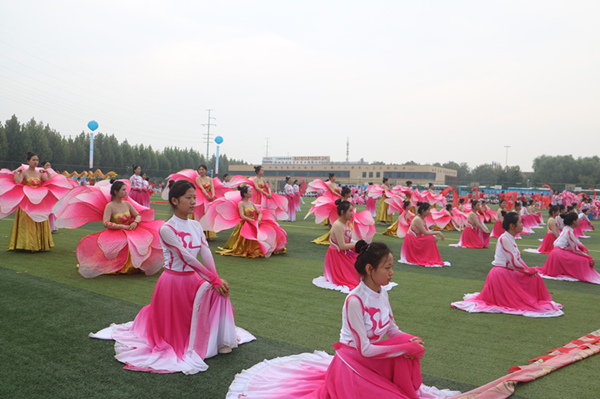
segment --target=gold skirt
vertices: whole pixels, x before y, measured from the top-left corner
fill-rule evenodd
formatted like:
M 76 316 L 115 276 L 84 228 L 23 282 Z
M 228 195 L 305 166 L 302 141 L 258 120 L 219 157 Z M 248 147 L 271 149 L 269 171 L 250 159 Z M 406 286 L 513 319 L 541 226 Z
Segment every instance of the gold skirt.
M 386 231 L 381 234 L 392 236 L 397 236 L 397 231 L 399 222 L 397 219 L 393 224 L 386 229 Z
M 331 231 L 328 231 L 327 233 L 319 237 L 312 241 L 314 243 L 324 245 L 330 245 L 330 239 Z
M 18 208 L 15 214 L 14 220 L 7 250 L 15 250 L 19 249 L 34 252 L 49 250 L 54 246 L 49 221 L 40 222 L 36 222 L 28 216 L 26 212 Z
M 388 210 L 389 206 L 385 201 L 387 198 L 384 194 L 379 200 L 377 208 L 376 216 L 375 221 L 378 222 L 391 223 L 395 220 L 392 214 L 388 214 Z
M 249 258 L 255 258 L 264 257 L 264 256 L 257 241 L 253 240 L 249 240 L 241 236 L 241 229 L 245 221 L 241 221 L 235 228 L 224 247 L 219 247 L 216 253 L 221 255 L 230 256 L 237 256 Z M 281 250 L 273 253 L 274 255 L 286 253 L 288 249 L 284 248 Z

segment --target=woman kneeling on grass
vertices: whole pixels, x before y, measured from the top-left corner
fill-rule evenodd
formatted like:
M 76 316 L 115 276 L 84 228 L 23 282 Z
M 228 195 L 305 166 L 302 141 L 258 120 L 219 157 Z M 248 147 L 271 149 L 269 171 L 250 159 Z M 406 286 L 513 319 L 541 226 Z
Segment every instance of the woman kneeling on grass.
M 581 281 L 596 284 L 600 284 L 600 275 L 594 268 L 595 262 L 588 250 L 579 240 L 574 233 L 574 229 L 577 228 L 579 222 L 577 214 L 573 213 L 563 214 L 565 226 L 559 237 L 554 242 L 554 248 L 550 253 L 543 267 L 538 269 L 539 273 L 545 278 L 570 281 Z
M 196 196 L 193 184 L 185 180 L 179 180 L 171 187 L 168 198 L 175 215 L 160 228 L 160 236 L 165 256 L 164 271 L 158 280 L 150 304 L 141 309 L 134 321 L 119 325 L 114 324 L 96 334 L 89 334 L 94 338 L 115 340 L 116 359 L 126 364 L 124 369 L 161 373 L 182 372 L 186 374 L 194 374 L 209 368 L 203 360 L 221 353 L 228 353 L 240 343 L 248 342 L 255 339 L 249 332 L 235 326 L 233 310 L 229 297 L 229 287 L 226 281 L 219 278 L 202 227 L 198 221 L 187 219 L 193 213 L 196 203 Z M 202 256 L 203 264 L 196 259 L 199 252 Z
M 418 209 L 418 213 L 412 222 L 404 239 L 402 246 L 400 263 L 404 263 L 429 267 L 435 267 L 450 266 L 450 262 L 443 262 L 436 244 L 438 235 L 444 241 L 444 235 L 439 231 L 430 231 L 427 226 L 426 219 L 430 214 L 431 204 L 424 202 L 417 203 Z
M 396 324 L 385 287 L 390 282 L 393 275 L 393 257 L 391 251 L 385 243 L 377 242 L 369 244 L 360 239 L 355 247 L 359 253 L 355 265 L 356 270 L 361 276 L 362 281 L 347 297 L 343 308 L 340 341 L 334 345 L 337 353 L 333 357 L 323 352 L 307 353 L 264 361 L 237 375 L 229 390 L 227 398 L 305 398 L 343 398 L 347 399 L 370 398 L 445 398 L 455 396 L 460 392 L 443 391 L 422 385 L 420 362 L 425 350 L 422 339 L 401 331 Z
M 536 268 L 529 268 L 522 260 L 514 237 L 523 230 L 522 218 L 516 212 L 510 212 L 504 215 L 503 227 L 506 231 L 497 241 L 493 266 L 488 275 L 481 293 L 466 294 L 463 301 L 451 303 L 451 306 L 472 313 L 503 313 L 519 315 L 530 317 L 555 317 L 565 314 L 561 311 L 562 305 L 555 303 L 537 272 Z

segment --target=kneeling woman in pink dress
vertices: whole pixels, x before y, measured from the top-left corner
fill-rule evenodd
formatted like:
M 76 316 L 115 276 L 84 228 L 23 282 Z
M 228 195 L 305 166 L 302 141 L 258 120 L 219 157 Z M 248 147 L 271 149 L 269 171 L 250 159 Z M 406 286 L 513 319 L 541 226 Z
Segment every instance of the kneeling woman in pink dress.
M 190 182 L 182 180 L 172 186 L 169 193 L 169 202 L 174 210 L 174 216 L 161 227 L 160 234 L 165 260 L 164 271 L 158 280 L 150 304 L 141 309 L 133 322 L 111 326 L 90 337 L 115 340 L 116 359 L 126 364 L 124 369 L 161 373 L 182 372 L 186 374 L 194 374 L 209 368 L 203 360 L 221 353 L 228 353 L 239 344 L 255 339 L 251 334 L 235 326 L 233 309 L 229 297 L 229 287 L 226 281 L 219 279 L 212 256 L 199 222 L 187 218 L 194 212 L 196 197 L 194 187 Z M 204 264 L 196 259 L 199 252 Z
M 438 235 L 444 241 L 444 235 L 439 231 L 430 231 L 425 222 L 431 211 L 430 203 L 422 202 L 417 203 L 418 208 L 417 215 L 413 220 L 404 239 L 402 246 L 400 263 L 410 264 L 431 267 L 451 266 L 449 262 L 443 262 L 436 244 Z
M 356 242 L 352 242 L 353 234 L 350 225 L 353 218 L 354 210 L 352 204 L 348 201 L 336 200 L 338 218 L 334 222 L 330 231 L 330 244 L 324 262 L 324 277 L 315 278 L 312 283 L 317 286 L 323 288 L 336 290 L 344 293 L 348 293 L 359 285 L 360 281 L 360 276 L 354 266 L 358 255 L 355 250 Z M 390 283 L 384 287 L 388 290 L 398 284 Z
M 497 241 L 494 260 L 492 263 L 493 267 L 488 274 L 483 288 L 480 293 L 466 294 L 463 301 L 451 303 L 452 307 L 472 313 L 502 313 L 527 316 L 528 317 L 555 317 L 563 315 L 562 306 L 554 302 L 536 268 L 529 268 L 522 260 L 514 237 L 523 230 L 523 226 L 521 216 L 514 212 L 509 212 L 504 217 L 503 227 L 506 231 Z
M 285 398 L 289 399 L 306 398 L 343 398 L 347 399 L 370 398 L 444 398 L 454 396 L 460 392 L 442 391 L 422 385 L 420 362 L 425 350 L 421 338 L 401 331 L 396 324 L 387 293 L 383 286 L 389 284 L 393 275 L 393 259 L 392 252 L 385 243 L 377 242 L 369 244 L 361 240 L 356 243 L 356 249 L 359 253 L 355 265 L 356 271 L 362 276 L 362 281 L 346 298 L 342 312 L 342 325 L 339 342 L 333 345 L 337 353 L 333 357 L 324 352 L 306 353 L 264 361 L 237 375 L 229 390 L 227 398 Z
M 594 259 L 589 255 L 589 251 L 579 240 L 574 233 L 574 229 L 579 225 L 578 215 L 574 213 L 563 214 L 565 227 L 556 241 L 554 241 L 554 248 L 548 257 L 543 267 L 537 269 L 542 277 L 556 280 L 581 281 L 596 284 L 600 284 L 600 274 L 594 269 L 595 263 Z
M 547 232 L 543 239 L 541 244 L 537 249 L 533 249 L 529 248 L 524 250 L 527 252 L 542 254 L 550 254 L 554 248 L 554 244 L 555 240 L 559 237 L 560 233 L 556 219 L 558 215 L 559 211 L 559 207 L 556 205 L 552 205 L 549 210 L 549 216 L 547 224 Z
M 482 222 L 478 213 L 480 206 L 479 201 L 473 200 L 471 203 L 471 210 L 469 214 L 465 228 L 462 233 L 458 244 L 449 245 L 459 247 L 480 249 L 489 247 L 490 232 Z

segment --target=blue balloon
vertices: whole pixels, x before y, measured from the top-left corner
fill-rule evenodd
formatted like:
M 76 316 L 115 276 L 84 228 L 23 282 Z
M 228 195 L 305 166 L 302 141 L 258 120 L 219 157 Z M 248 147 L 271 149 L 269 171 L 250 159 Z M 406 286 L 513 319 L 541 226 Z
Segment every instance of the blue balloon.
M 218 145 L 222 144 L 223 140 L 224 139 L 220 136 L 216 136 L 218 137 L 215 137 L 215 140 L 216 144 L 220 144 Z
M 95 121 L 93 120 L 89 122 L 88 125 L 87 125 L 90 130 L 95 131 L 97 128 L 98 130 L 99 124 Z

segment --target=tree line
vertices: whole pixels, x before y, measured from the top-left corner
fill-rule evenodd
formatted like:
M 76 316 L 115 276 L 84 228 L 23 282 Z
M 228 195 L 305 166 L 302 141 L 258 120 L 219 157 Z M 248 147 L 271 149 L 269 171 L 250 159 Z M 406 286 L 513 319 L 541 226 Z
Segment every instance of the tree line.
M 89 170 L 90 134 L 83 132 L 73 138 L 63 136 L 44 122 L 36 122 L 33 118 L 27 123 L 20 123 L 14 114 L 4 125 L 0 121 L 0 167 L 12 170 L 26 162 L 26 153 L 30 151 L 35 152 L 41 161 L 49 161 L 55 170 L 71 172 Z M 132 175 L 132 164 L 140 165 L 151 179 L 162 179 L 174 172 L 188 168 L 196 169 L 200 164 L 206 164 L 211 171 L 215 167 L 216 159 L 215 154 L 207 161 L 205 156 L 192 148 L 167 147 L 161 150 L 154 150 L 152 146 L 132 145 L 126 140 L 119 142 L 114 135 L 95 133 L 94 138 L 94 170 L 100 169 L 105 173 L 113 171 L 122 176 Z M 223 153 L 219 158 L 219 174 L 227 173 L 231 164 L 248 164 L 241 160 L 229 159 Z

